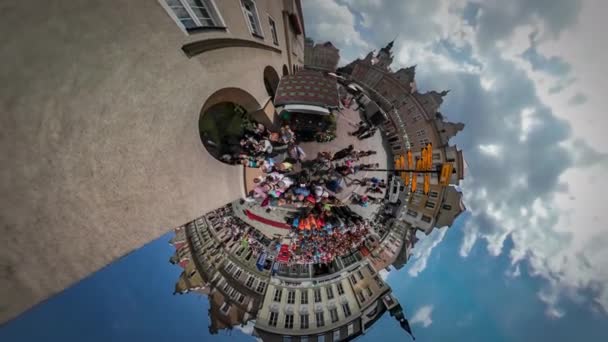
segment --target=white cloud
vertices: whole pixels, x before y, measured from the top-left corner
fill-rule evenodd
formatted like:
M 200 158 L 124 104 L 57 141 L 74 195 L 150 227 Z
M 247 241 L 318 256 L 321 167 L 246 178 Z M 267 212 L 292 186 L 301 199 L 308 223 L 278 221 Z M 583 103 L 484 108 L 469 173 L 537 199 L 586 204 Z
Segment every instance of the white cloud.
M 357 51 L 363 51 L 369 48 L 368 43 L 362 39 L 361 35 L 355 28 L 355 17 L 346 5 L 339 4 L 333 0 L 309 0 L 302 2 L 303 10 L 305 14 L 305 23 L 308 36 L 316 40 L 331 41 L 340 49 L 341 56 L 351 59 L 358 57 Z
M 493 157 L 499 157 L 501 153 L 502 149 L 499 145 L 493 144 L 487 144 L 485 145 L 479 145 L 479 148 L 481 151 L 483 153 Z
M 411 259 L 408 262 L 409 265 L 408 272 L 411 276 L 415 277 L 426 268 L 428 260 L 431 255 L 432 250 L 442 241 L 448 229 L 449 228 L 443 228 L 441 229 L 435 229 L 427 236 L 420 236 L 420 241 L 415 245 Z M 424 235 L 419 232 L 418 235 Z
M 608 153 L 608 140 L 605 136 L 608 118 L 603 112 L 608 105 L 606 69 L 608 50 L 605 40 L 588 38 L 604 31 L 607 3 L 600 0 L 575 1 L 559 0 L 551 2 L 516 0 L 508 2 L 494 1 L 480 2 L 475 25 L 470 25 L 460 16 L 466 1 L 431 0 L 425 1 L 384 2 L 380 6 L 357 0 L 347 0 L 349 13 L 366 12 L 360 18 L 371 30 L 364 30 L 370 46 L 382 46 L 397 34 L 394 68 L 418 63 L 417 84 L 424 89 L 444 89 L 447 83 L 452 90 L 441 110 L 449 119 L 465 121 L 467 128 L 455 138 L 464 151 L 471 169 L 462 185 L 470 216 L 463 228 L 464 236 L 459 255 L 466 257 L 478 241 L 483 241 L 491 256 L 507 252 L 515 275 L 521 262 L 526 262 L 528 274 L 546 279 L 546 286 L 539 294 L 539 299 L 547 305 L 547 314 L 555 319 L 566 313 L 559 306 L 562 297 L 577 298 L 585 291 L 608 312 L 608 214 L 601 196 L 608 192 L 608 183 L 603 180 L 608 169 L 603 153 Z M 409 271 L 414 276 L 424 270 L 432 250 L 438 243 L 429 235 L 426 248 L 416 250 Z M 539 63 L 556 60 L 569 65 L 565 75 L 549 74 Z M 521 54 L 531 47 L 530 34 L 535 34 L 536 68 Z M 568 101 L 579 92 L 587 99 L 576 106 L 569 106 Z M 513 247 L 505 251 L 506 238 L 512 239 Z M 451 44 L 449 49 L 438 49 L 443 41 Z M 368 53 L 360 47 L 353 55 Z
M 417 324 L 419 324 L 426 328 L 427 327 L 431 325 L 433 321 L 432 320 L 431 316 L 433 311 L 433 305 L 426 305 L 418 309 L 409 321 L 412 325 Z

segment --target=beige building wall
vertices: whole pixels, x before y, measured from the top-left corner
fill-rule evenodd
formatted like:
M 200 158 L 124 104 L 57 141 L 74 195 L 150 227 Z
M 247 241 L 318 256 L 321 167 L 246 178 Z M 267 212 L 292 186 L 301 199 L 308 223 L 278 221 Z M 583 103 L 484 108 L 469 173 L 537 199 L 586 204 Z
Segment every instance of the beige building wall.
M 295 1 L 256 1 L 264 34 L 263 39 L 252 36 L 247 28 L 240 2 L 236 0 L 214 1 L 227 29 L 186 34 L 158 1 L 100 1 L 64 0 L 42 3 L 10 0 L 0 16 L 0 27 L 5 38 L 0 49 L 0 80 L 4 88 L 0 95 L 1 124 L 5 133 L 1 139 L 1 190 L 3 194 L 0 204 L 4 237 L 0 255 L 8 271 L 2 274 L 0 295 L 4 308 L 0 314 L 0 322 L 10 319 L 35 304 L 175 227 L 242 195 L 241 168 L 220 163 L 209 155 L 201 143 L 197 125 L 202 107 L 211 95 L 224 88 L 235 87 L 251 95 L 259 109 L 268 99 L 263 83 L 263 69 L 271 65 L 279 74 L 284 65 L 291 69 L 303 65 L 303 35 L 295 35 L 285 19 L 289 13 L 300 13 Z M 278 26 L 279 46 L 272 44 L 266 12 L 274 18 Z M 190 58 L 181 47 L 199 42 L 196 47 L 213 48 Z M 224 39 L 207 45 L 211 39 Z
M 265 337 L 272 338 L 282 336 L 308 336 L 311 341 L 320 335 L 324 336 L 325 341 L 333 341 L 334 336 L 339 336 L 340 340 L 360 333 L 361 325 L 360 320 L 361 312 L 368 307 L 390 289 L 381 279 L 374 268 L 367 261 L 363 261 L 349 267 L 346 271 L 323 277 L 303 280 L 299 279 L 273 278 L 269 286 L 261 309 L 256 320 L 256 328 Z M 294 314 L 293 328 L 289 329 L 285 327 L 286 314 Z M 300 325 L 302 314 L 308 314 L 309 320 L 309 328 L 305 329 Z M 323 312 L 324 325 L 317 328 L 316 317 L 316 312 Z M 272 312 L 278 313 L 276 327 L 269 324 Z M 295 304 L 288 303 L 289 292 L 295 291 Z M 332 307 L 336 309 L 338 320 L 332 323 L 331 311 Z M 302 292 L 307 292 L 308 304 L 302 304 L 301 298 Z M 315 302 L 315 292 L 318 288 L 320 292 L 320 302 Z M 351 314 L 346 316 L 343 307 L 346 302 Z M 342 285 L 344 293 L 340 294 L 338 290 L 338 284 Z M 358 291 L 364 291 L 364 299 L 359 298 Z M 280 291 L 280 296 L 275 298 L 276 291 Z M 330 287 L 332 296 L 327 292 Z M 371 294 L 367 293 L 369 287 Z

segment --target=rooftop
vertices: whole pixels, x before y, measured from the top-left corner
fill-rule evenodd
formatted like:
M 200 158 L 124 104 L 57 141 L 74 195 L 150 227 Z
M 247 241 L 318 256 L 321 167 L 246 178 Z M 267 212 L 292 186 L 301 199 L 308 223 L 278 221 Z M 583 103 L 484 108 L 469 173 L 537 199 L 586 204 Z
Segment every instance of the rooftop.
M 301 70 L 295 74 L 283 76 L 279 84 L 274 101 L 275 106 L 283 106 L 289 104 L 300 104 L 320 106 L 328 108 L 333 108 L 338 107 L 338 92 L 336 79 L 320 72 L 309 70 Z

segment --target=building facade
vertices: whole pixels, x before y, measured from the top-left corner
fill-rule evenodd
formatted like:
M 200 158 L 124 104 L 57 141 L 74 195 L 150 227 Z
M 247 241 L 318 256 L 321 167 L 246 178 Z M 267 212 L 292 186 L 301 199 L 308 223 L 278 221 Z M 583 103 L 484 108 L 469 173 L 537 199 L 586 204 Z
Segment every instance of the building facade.
M 335 72 L 340 59 L 339 49 L 337 49 L 330 41 L 320 44 L 315 44 L 312 39 L 307 38 L 305 42 L 305 59 L 304 64 L 306 68 L 330 72 Z
M 176 282 L 174 295 L 192 292 L 207 295 L 209 302 L 209 330 L 213 335 L 222 330 L 245 325 L 254 319 L 254 334 L 266 341 L 347 341 L 363 334 L 387 311 L 399 302 L 390 295 L 391 289 L 383 280 L 379 272 L 395 261 L 402 247 L 409 249 L 407 225 L 397 222 L 380 237 L 374 234 L 367 245 L 375 254 L 382 254 L 384 249 L 391 249 L 390 257 L 379 265 L 372 256 L 353 255 L 338 258 L 335 264 L 322 273 L 316 272 L 314 265 L 288 265 L 284 267 L 259 267 L 261 256 L 251 255 L 252 249 L 241 238 L 235 239 L 228 228 L 226 217 L 234 217 L 238 209 L 229 204 L 175 229 L 170 243 L 176 248 L 170 262 L 184 269 Z M 386 300 L 389 296 L 394 304 L 387 305 Z
M 4 172 L 3 192 L 17 195 L 2 199 L 2 218 L 15 229 L 7 263 L 17 274 L 2 279 L 5 291 L 22 295 L 10 296 L 0 317 L 3 322 L 166 232 L 168 228 L 190 221 L 207 211 L 239 198 L 242 193 L 241 168 L 216 161 L 204 148 L 197 128 L 199 119 L 211 105 L 224 101 L 237 103 L 262 120 L 272 121 L 275 114 L 264 79 L 294 72 L 304 65 L 304 20 L 299 0 L 206 0 L 194 2 L 181 0 L 94 1 L 81 6 L 65 0 L 42 4 L 11 0 L 7 5 L 12 9 L 1 14 L 0 27 L 5 34 L 4 47 L 11 54 L 3 54 L 0 66 L 0 80 L 5 86 L 0 98 L 2 125 L 7 133 L 2 149 Z M 27 236 L 36 232 L 37 222 L 45 222 L 45 235 L 38 238 L 33 252 Z M 63 272 L 52 272 L 51 263 L 65 265 Z M 103 231 L 107 238 L 89 239 Z M 208 196 L 210 183 L 214 185 L 214 196 Z
M 372 265 L 366 261 L 356 263 L 341 271 L 326 276 L 305 279 L 282 276 L 273 278 L 270 283 L 266 297 L 255 324 L 256 333 L 265 341 L 283 341 L 287 338 L 293 341 L 340 341 L 352 339 L 362 334 L 383 314 L 385 310 L 377 310 L 383 296 L 390 292 L 390 288 L 386 285 Z
M 363 59 L 358 59 L 344 68 L 351 73 L 351 79 L 363 86 L 369 95 L 388 115 L 389 120 L 383 126 L 387 141 L 395 160 L 405 157 L 407 151 L 412 151 L 414 164 L 421 156 L 421 150 L 429 144 L 433 145 L 432 170 L 439 170 L 444 163 L 451 163 L 453 168 L 449 183 L 457 186 L 464 177 L 466 165 L 461 151 L 455 146 L 449 145 L 449 140 L 464 128 L 464 124 L 450 122 L 438 111 L 448 91 L 431 91 L 423 93 L 418 92 L 415 79 L 416 67 L 403 68 L 394 72 L 391 69 L 393 41 L 375 55 L 372 51 Z M 417 183 L 417 191 L 409 195 L 403 220 L 409 225 L 428 234 L 436 227 L 450 226 L 455 218 L 465 209 L 462 203 L 462 194 L 451 187 L 439 184 L 439 172 L 430 174 L 430 191 L 427 195 L 422 192 L 424 176 L 421 172 L 411 181 Z M 416 165 L 406 165 L 410 170 Z

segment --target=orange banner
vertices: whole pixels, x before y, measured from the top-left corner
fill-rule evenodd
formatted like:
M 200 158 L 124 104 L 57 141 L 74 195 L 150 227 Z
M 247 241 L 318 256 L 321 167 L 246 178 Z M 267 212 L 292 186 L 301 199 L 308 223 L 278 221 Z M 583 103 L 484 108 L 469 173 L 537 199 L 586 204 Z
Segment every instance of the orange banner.
M 411 150 L 408 150 L 407 153 L 407 164 L 408 162 L 407 168 L 410 169 L 414 168 L 413 157 Z
M 452 174 L 453 166 L 451 163 L 444 163 L 442 166 L 439 183 L 446 186 L 449 185 L 450 179 Z

